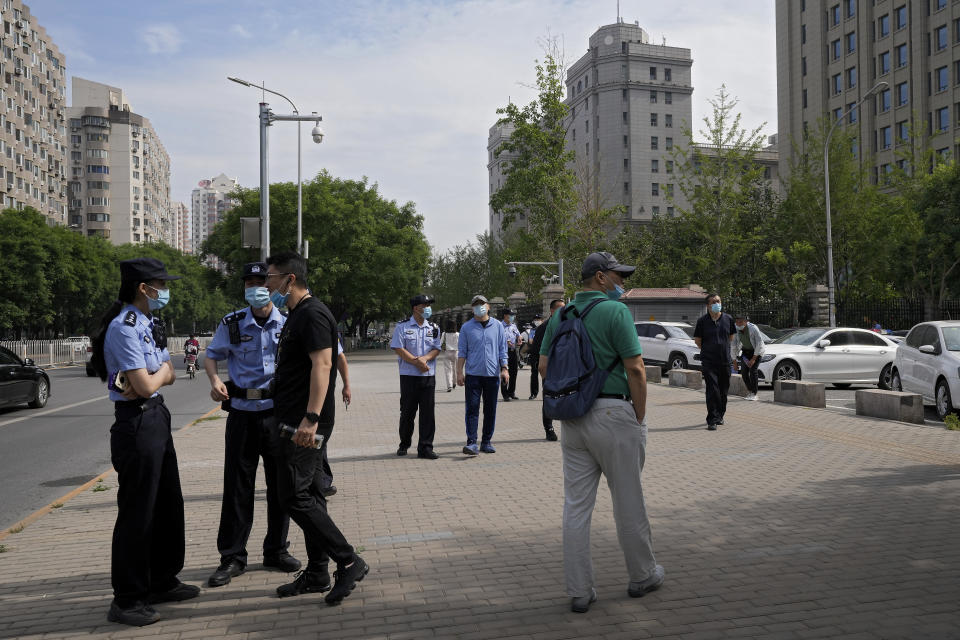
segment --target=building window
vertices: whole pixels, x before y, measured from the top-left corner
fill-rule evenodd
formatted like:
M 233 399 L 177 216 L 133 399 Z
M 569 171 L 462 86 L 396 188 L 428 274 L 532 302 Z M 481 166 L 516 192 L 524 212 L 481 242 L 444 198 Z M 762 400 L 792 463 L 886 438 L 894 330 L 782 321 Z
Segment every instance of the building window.
M 585 131 L 588 135 L 589 133 L 589 119 L 588 119 L 584 121 L 585 127 Z
M 954 61 L 954 85 L 960 85 L 960 60 Z
M 628 112 L 624 111 L 623 113 L 622 111 L 622 122 L 626 125 L 629 121 L 629 116 Z
M 807 89 L 805 88 L 803 89 L 802 90 L 802 108 L 807 108 L 808 104 Z
M 656 205 L 655 204 L 652 208 L 652 214 L 655 216 L 659 215 L 660 211 L 660 207 Z
M 945 49 L 948 43 L 947 34 L 947 28 L 945 25 L 938 27 L 934 30 L 934 35 L 935 49 L 938 51 Z
M 585 142 L 585 154 L 589 156 L 590 152 L 590 145 L 588 141 L 586 144 Z
M 658 114 L 656 113 L 651 113 L 650 116 L 650 127 L 654 127 L 658 126 Z
M 838 73 L 831 77 L 832 95 L 839 95 L 842 91 L 842 79 L 841 74 Z
M 674 185 L 672 184 L 666 184 L 665 187 L 665 192 L 668 197 L 672 197 L 674 192 Z
M 856 0 L 845 0 L 846 4 L 846 18 L 852 18 L 855 14 Z
M 109 198 L 105 197 L 89 197 L 88 200 L 88 205 L 93 206 L 97 206 L 104 207 L 109 206 Z
M 666 137 L 665 140 L 665 149 L 668 150 L 672 150 L 673 148 L 673 138 L 671 137 Z
M 806 29 L 805 24 L 801 26 L 801 44 L 805 44 L 806 40 Z
M 908 50 L 906 44 L 900 44 L 895 49 L 895 54 L 896 64 L 897 68 L 901 68 L 907 65 L 908 61 Z
M 947 67 L 943 66 L 936 69 L 934 73 L 935 77 L 935 82 L 936 92 L 940 92 L 945 91 L 948 87 L 948 78 Z
M 576 129 L 572 129 L 572 140 L 575 141 L 576 141 Z
M 658 173 L 659 171 L 659 163 L 658 159 L 651 159 L 651 173 Z
M 939 11 L 945 8 L 947 4 L 947 0 L 935 0 L 935 11 Z
M 652 80 L 656 80 L 657 78 L 657 68 L 654 66 L 650 67 L 649 68 L 649 79 Z
M 652 136 L 650 146 L 651 150 L 657 150 L 658 148 L 658 137 L 656 136 Z
M 659 196 L 659 183 L 652 183 L 651 186 L 651 195 L 654 196 Z
M 847 86 L 848 89 L 852 89 L 856 87 L 857 81 L 857 71 L 856 67 L 852 67 L 846 70 Z
M 672 82 L 672 69 L 670 68 L 665 68 L 664 71 L 664 81 L 668 82 Z
M 674 170 L 674 161 L 672 160 L 668 160 L 665 162 L 666 172 L 668 174 L 672 174 Z
M 657 91 L 653 90 L 649 92 L 649 102 L 653 104 L 657 103 Z
M 890 126 L 880 128 L 879 135 L 880 149 L 882 150 L 889 149 L 892 144 L 892 132 Z
M 836 39 L 831 43 L 832 57 L 835 61 L 841 57 L 841 39 Z
M 806 76 L 807 74 L 807 70 L 806 57 L 801 57 L 801 72 L 802 76 Z
M 672 92 L 664 92 L 664 103 L 667 104 L 672 104 Z
M 669 216 L 673 216 L 675 212 L 674 209 L 674 207 L 670 206 L 672 207 L 667 207 L 667 215 Z
M 624 171 L 629 171 L 629 159 L 624 157 L 623 162 L 623 167 Z
M 897 123 L 896 126 L 897 133 L 897 137 L 899 141 L 907 141 L 909 134 L 908 121 L 904 120 Z
M 670 128 L 672 128 L 673 124 L 672 114 L 665 114 L 665 127 Z
M 890 99 L 891 95 L 891 91 L 887 89 L 880 91 L 877 95 L 878 112 L 885 112 L 889 110 L 891 106 Z
M 907 82 L 902 82 L 904 83 L 900 83 L 896 86 L 897 102 L 897 106 L 902 106 L 907 104 L 909 95 Z
M 936 110 L 936 121 L 937 131 L 940 132 L 946 131 L 949 127 L 949 107 L 944 107 Z
M 622 184 L 624 184 L 624 193 L 629 194 L 630 192 L 629 182 L 626 181 Z
M 846 35 L 846 47 L 847 53 L 854 53 L 856 49 L 856 32 L 851 32 Z
M 889 14 L 885 14 L 879 18 L 877 24 L 877 34 L 878 38 L 882 38 L 890 34 L 890 25 Z
M 629 148 L 629 136 L 625 135 L 623 137 L 623 147 L 625 148 Z
M 894 10 L 894 15 L 895 29 L 899 30 L 905 27 L 907 23 L 907 10 L 905 5 L 899 7 Z
M 847 109 L 849 114 L 848 117 L 848 123 L 852 124 L 857 122 L 857 114 L 856 103 L 851 103 L 847 105 Z
M 840 5 L 834 5 L 831 9 L 831 24 L 834 26 L 839 24 L 841 15 L 840 10 Z
M 889 51 L 880 53 L 878 60 L 878 75 L 884 75 L 890 71 L 890 55 Z
M 833 120 L 836 121 L 840 120 L 840 119 L 842 115 L 842 108 L 838 107 L 833 110 Z

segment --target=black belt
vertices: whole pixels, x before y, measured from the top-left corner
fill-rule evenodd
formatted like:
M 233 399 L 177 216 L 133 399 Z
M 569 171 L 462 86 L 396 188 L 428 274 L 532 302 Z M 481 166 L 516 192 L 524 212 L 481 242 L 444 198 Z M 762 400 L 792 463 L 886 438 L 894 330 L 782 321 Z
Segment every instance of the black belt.
M 123 408 L 138 407 L 144 411 L 154 406 L 163 404 L 164 400 L 162 395 L 158 394 L 159 395 L 149 398 L 140 398 L 128 401 L 116 401 L 114 405 L 118 408 Z
M 227 381 L 226 385 L 229 393 L 232 398 L 251 400 L 263 400 L 272 398 L 273 394 L 271 388 L 265 388 L 261 389 L 257 388 L 251 389 L 241 388 L 231 381 Z
M 615 394 L 601 393 L 597 396 L 600 398 L 615 399 L 631 402 L 631 398 L 629 396 L 622 394 Z

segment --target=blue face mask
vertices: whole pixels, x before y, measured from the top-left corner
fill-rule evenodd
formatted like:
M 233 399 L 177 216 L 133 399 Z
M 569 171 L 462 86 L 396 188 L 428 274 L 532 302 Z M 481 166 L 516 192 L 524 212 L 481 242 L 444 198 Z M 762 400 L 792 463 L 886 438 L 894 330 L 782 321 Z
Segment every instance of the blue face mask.
M 422 315 L 424 319 L 428 319 L 431 317 L 432 313 L 432 308 L 430 307 L 425 307 L 423 310 Z
M 609 299 L 616 301 L 625 293 L 625 289 L 619 285 L 615 284 L 614 289 L 606 292 Z
M 288 285 L 288 291 L 285 295 L 280 293 L 279 288 L 271 293 L 270 294 L 270 300 L 273 304 L 279 308 L 285 306 L 290 294 Z
M 251 307 L 259 309 L 268 305 L 271 300 L 270 291 L 265 287 L 263 286 L 245 287 L 245 298 Z
M 485 315 L 486 311 L 485 305 L 477 305 L 473 307 L 473 312 L 476 317 L 482 317 Z
M 170 297 L 169 289 L 157 289 L 149 285 L 146 285 L 158 293 L 158 297 L 155 299 L 148 297 L 148 303 L 151 311 L 157 311 L 165 307 L 169 303 Z
M 710 310 L 714 313 L 718 313 L 721 312 L 722 307 L 721 303 L 714 303 L 710 306 Z

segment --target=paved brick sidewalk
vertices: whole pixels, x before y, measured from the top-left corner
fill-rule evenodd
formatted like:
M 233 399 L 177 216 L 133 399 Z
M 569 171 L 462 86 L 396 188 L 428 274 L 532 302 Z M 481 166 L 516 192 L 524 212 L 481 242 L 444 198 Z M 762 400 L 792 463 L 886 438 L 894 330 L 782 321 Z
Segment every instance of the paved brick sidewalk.
M 394 362 L 380 355 L 353 358 L 354 406 L 339 415 L 330 450 L 339 493 L 331 501 L 332 515 L 371 566 L 371 573 L 341 607 L 327 607 L 319 594 L 279 600 L 273 591 L 287 576 L 261 570 L 257 551 L 265 526 L 262 480 L 248 572 L 221 589 L 206 589 L 197 600 L 159 606 L 163 621 L 139 630 L 107 623 L 110 536 L 115 515 L 115 475 L 106 478 L 107 491 L 86 491 L 0 544 L 0 637 L 272 638 L 277 637 L 369 638 L 764 638 L 960 638 L 960 434 L 937 428 L 869 420 L 843 414 L 731 399 L 725 426 L 715 433 L 704 430 L 705 409 L 701 393 L 654 385 L 649 392 L 650 435 L 644 486 L 659 560 L 668 572 L 664 588 L 641 599 L 629 599 L 606 486 L 602 485 L 592 527 L 599 600 L 587 615 L 571 614 L 562 584 L 561 547 L 562 482 L 559 445 L 542 439 L 540 403 L 523 400 L 500 405 L 494 455 L 463 457 L 463 390 L 437 392 L 438 451 L 442 457 L 434 462 L 395 456 L 399 392 Z M 198 423 L 176 435 L 187 514 L 187 560 L 182 579 L 200 585 L 217 564 L 216 540 L 221 486 L 223 419 Z M 306 560 L 298 527 L 291 524 L 292 552 Z M 527 397 L 528 370 L 522 370 L 518 394 Z

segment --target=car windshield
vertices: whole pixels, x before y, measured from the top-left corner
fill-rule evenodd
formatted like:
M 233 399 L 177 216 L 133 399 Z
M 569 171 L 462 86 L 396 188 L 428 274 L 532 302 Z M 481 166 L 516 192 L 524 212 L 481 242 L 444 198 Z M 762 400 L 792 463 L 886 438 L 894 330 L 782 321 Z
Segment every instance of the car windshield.
M 960 351 L 960 327 L 943 327 L 942 330 L 946 349 L 950 351 Z
M 670 338 L 684 339 L 686 340 L 691 338 L 684 330 L 679 327 L 671 326 L 664 326 Z
M 816 342 L 828 330 L 824 329 L 798 329 L 774 341 L 773 344 L 806 345 L 810 345 Z

